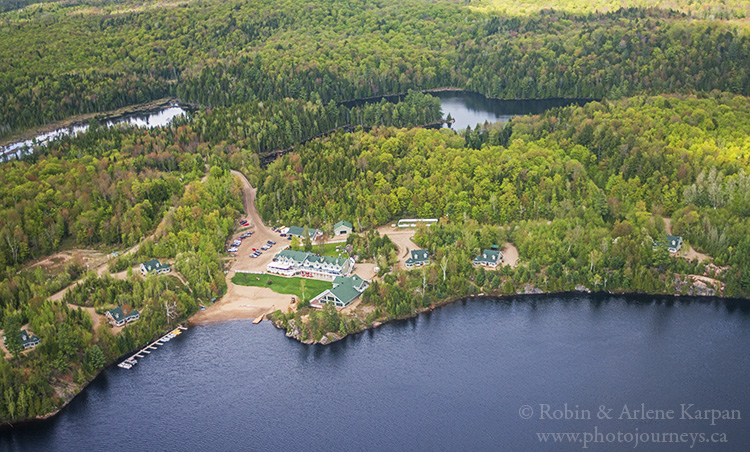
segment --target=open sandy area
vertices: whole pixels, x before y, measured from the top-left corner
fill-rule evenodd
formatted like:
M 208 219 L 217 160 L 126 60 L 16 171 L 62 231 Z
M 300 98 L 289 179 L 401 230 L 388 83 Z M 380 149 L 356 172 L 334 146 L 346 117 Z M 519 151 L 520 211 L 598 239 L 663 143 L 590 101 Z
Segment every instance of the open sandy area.
M 193 324 L 209 324 L 236 319 L 246 319 L 251 320 L 279 309 L 286 311 L 291 305 L 291 295 L 278 294 L 267 288 L 242 286 L 230 283 L 227 294 L 219 301 L 194 315 L 189 322 Z
M 385 225 L 377 229 L 377 230 L 381 236 L 387 235 L 398 248 L 397 254 L 398 258 L 397 269 L 404 269 L 404 263 L 409 257 L 409 251 L 419 249 L 418 245 L 413 240 L 416 230 L 415 228 L 395 228 L 389 225 Z
M 503 255 L 503 264 L 508 265 L 512 267 L 516 267 L 519 258 L 518 249 L 512 244 L 508 242 L 504 244 L 502 251 Z

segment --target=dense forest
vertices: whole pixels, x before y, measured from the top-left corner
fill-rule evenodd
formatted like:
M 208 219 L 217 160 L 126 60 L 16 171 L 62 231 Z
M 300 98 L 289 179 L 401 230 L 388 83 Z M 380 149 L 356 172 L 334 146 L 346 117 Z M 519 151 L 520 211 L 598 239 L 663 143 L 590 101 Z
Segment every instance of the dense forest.
M 507 294 L 581 289 L 654 293 L 694 293 L 691 277 L 711 278 L 713 294 L 750 297 L 750 138 L 750 39 L 747 2 L 737 0 L 678 2 L 592 0 L 584 2 L 409 0 L 403 2 L 320 0 L 305 3 L 292 0 L 259 1 L 11 0 L 0 5 L 0 138 L 4 144 L 41 125 L 172 96 L 199 106 L 199 110 L 167 127 L 148 130 L 92 125 L 86 133 L 39 147 L 23 159 L 0 163 L 0 324 L 5 332 L 29 328 L 43 344 L 25 353 L 11 334 L 8 359 L 0 357 L 0 421 L 15 421 L 54 412 L 105 366 L 221 297 L 228 290 L 221 253 L 241 211 L 241 184 L 231 171 L 241 171 L 258 190 L 257 204 L 264 219 L 273 224 L 303 224 L 329 230 L 338 219 L 350 218 L 358 232 L 347 242 L 351 252 L 379 266 L 381 275 L 363 295 L 368 318 L 348 318 L 330 307 L 320 311 L 305 308 L 276 317 L 288 328 L 301 328 L 300 337 L 318 341 L 328 332 L 345 334 L 455 298 L 478 293 Z M 584 98 L 598 101 L 462 131 L 414 128 L 443 121 L 439 100 L 421 91 L 448 87 L 471 90 L 494 98 Z M 415 242 L 432 252 L 432 265 L 417 271 L 397 271 L 394 243 L 371 229 L 405 216 L 441 218 L 437 226 L 416 231 Z M 481 249 L 506 243 L 517 246 L 522 265 L 489 270 L 470 265 Z M 96 323 L 104 311 L 125 304 L 140 310 L 142 319 L 121 331 Z M 687 247 L 706 254 L 708 264 L 673 255 L 657 244 L 668 230 L 685 238 Z M 142 278 L 131 269 L 141 261 L 156 257 L 173 264 L 174 274 Z M 74 254 L 82 249 L 110 257 L 101 277 Z M 52 271 L 36 264 L 62 250 L 75 256 Z M 368 104 L 361 99 L 392 94 L 399 95 Z
M 748 98 L 715 92 L 715 96 L 677 96 L 635 97 L 551 110 L 540 116 L 519 118 L 506 124 L 495 124 L 456 134 L 449 130 L 379 128 L 370 132 L 340 133 L 324 141 L 310 143 L 273 163 L 259 191 L 259 209 L 268 220 L 330 228 L 330 218 L 354 218 L 363 230 L 397 218 L 440 217 L 441 225 L 418 230 L 415 241 L 430 251 L 435 263 L 426 270 L 389 274 L 363 294 L 366 301 L 378 307 L 387 318 L 403 316 L 447 298 L 476 293 L 512 294 L 529 290 L 567 291 L 579 286 L 596 290 L 654 293 L 694 293 L 689 275 L 712 277 L 717 293 L 732 297 L 750 296 L 750 194 L 750 155 L 746 130 L 750 121 L 750 104 Z M 472 267 L 472 259 L 484 249 L 508 242 L 513 243 L 527 260 L 526 265 L 494 271 Z M 711 265 L 670 255 L 665 247 L 652 245 L 664 241 L 669 220 L 672 232 L 712 258 Z M 305 336 L 320 339 L 322 332 L 313 327 Z
M 681 10 L 628 8 L 622 9 L 587 7 L 581 14 L 572 2 L 561 2 L 560 8 L 499 13 L 490 6 L 416 0 L 395 3 L 370 0 L 356 3 L 326 0 L 301 7 L 292 0 L 194 2 L 162 7 L 160 3 L 98 2 L 69 2 L 41 4 L 0 15 L 0 33 L 3 37 L 0 60 L 5 69 L 0 75 L 0 136 L 77 114 L 108 110 L 173 95 L 205 106 L 225 106 L 249 102 L 274 102 L 289 98 L 323 103 L 446 86 L 462 87 L 500 98 L 568 97 L 613 98 L 641 93 L 709 91 L 715 89 L 750 95 L 750 41 L 743 21 L 688 20 Z M 747 13 L 741 2 L 707 2 L 735 18 Z M 633 6 L 653 6 L 645 1 Z

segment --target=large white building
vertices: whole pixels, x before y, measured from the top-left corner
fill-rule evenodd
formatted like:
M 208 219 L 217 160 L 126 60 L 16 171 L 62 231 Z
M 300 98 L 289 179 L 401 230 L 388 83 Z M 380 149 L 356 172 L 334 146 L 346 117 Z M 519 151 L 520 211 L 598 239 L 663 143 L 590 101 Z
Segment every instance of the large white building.
M 328 279 L 333 279 L 338 276 L 348 276 L 352 272 L 355 262 L 351 257 L 347 259 L 334 257 L 322 256 L 312 253 L 300 251 L 287 250 L 283 250 L 275 256 L 273 261 L 267 267 L 267 272 L 289 276 L 299 276 L 322 277 Z

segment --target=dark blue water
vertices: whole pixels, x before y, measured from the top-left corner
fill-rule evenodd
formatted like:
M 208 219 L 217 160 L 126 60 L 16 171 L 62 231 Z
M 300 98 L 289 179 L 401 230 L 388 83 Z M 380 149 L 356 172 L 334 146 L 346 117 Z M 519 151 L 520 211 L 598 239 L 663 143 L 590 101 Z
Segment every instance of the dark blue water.
M 581 450 L 583 444 L 541 444 L 536 433 L 548 432 L 653 433 L 718 433 L 726 435 L 726 444 L 646 443 L 602 442 L 588 445 L 588 450 L 660 450 L 745 451 L 750 447 L 750 393 L 747 382 L 750 371 L 750 308 L 744 303 L 577 296 L 494 301 L 463 301 L 408 321 L 386 325 L 329 346 L 306 346 L 289 339 L 267 322 L 256 326 L 244 321 L 193 328 L 143 360 L 132 370 L 113 368 L 105 372 L 58 416 L 47 422 L 0 434 L 0 451 L 156 451 L 179 450 L 214 451 L 258 450 L 309 451 L 353 450 L 418 451 L 538 451 Z M 701 421 L 697 420 L 597 420 L 600 405 L 619 416 L 625 403 L 632 409 L 678 410 L 683 403 L 702 409 L 740 410 L 742 420 Z M 539 411 L 549 404 L 551 413 L 567 404 L 570 410 L 590 409 L 592 420 L 539 419 Z M 522 419 L 518 412 L 527 404 L 534 411 L 530 420 Z

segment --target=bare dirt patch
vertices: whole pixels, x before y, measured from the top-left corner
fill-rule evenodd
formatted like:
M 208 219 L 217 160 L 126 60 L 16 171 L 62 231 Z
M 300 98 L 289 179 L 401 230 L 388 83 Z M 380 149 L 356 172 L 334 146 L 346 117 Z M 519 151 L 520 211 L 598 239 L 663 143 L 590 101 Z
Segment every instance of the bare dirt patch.
M 371 281 L 376 276 L 375 269 L 377 266 L 373 263 L 357 263 L 355 265 L 353 273 L 357 274 L 357 275 L 366 280 Z
M 47 275 L 55 275 L 61 272 L 69 263 L 75 259 L 79 260 L 83 265 L 91 268 L 95 268 L 107 262 L 107 255 L 97 250 L 85 249 L 72 249 L 59 252 L 44 258 L 26 267 L 32 269 L 40 266 Z
M 503 264 L 508 265 L 512 267 L 516 267 L 519 258 L 518 249 L 512 244 L 508 242 L 504 244 L 502 252 L 503 254 Z
M 404 263 L 409 257 L 409 251 L 419 249 L 418 245 L 413 240 L 416 230 L 412 228 L 394 228 L 389 225 L 385 225 L 377 229 L 377 230 L 381 236 L 387 235 L 398 248 L 397 254 L 398 258 L 398 262 L 397 269 L 404 269 Z
M 682 249 L 680 253 L 684 252 L 684 257 L 689 260 L 698 259 L 699 262 L 703 262 L 709 260 L 713 260 L 710 256 L 696 251 L 692 246 L 689 246 L 687 251 L 685 253 Z

